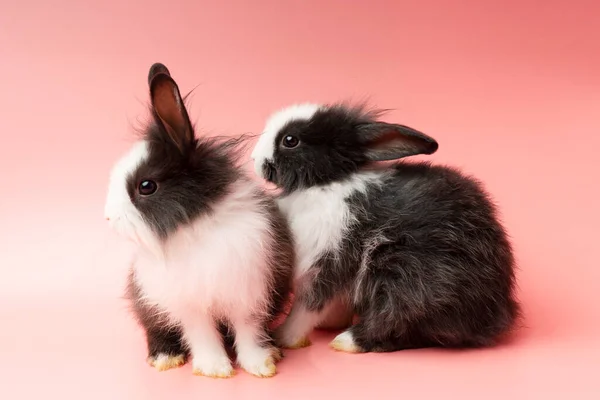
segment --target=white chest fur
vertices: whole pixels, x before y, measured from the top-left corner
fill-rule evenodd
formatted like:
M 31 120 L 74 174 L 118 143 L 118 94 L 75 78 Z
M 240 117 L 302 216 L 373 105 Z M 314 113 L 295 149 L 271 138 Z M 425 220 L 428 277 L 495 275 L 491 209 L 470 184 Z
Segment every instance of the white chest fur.
M 296 263 L 295 278 L 299 278 L 326 252 L 339 252 L 341 242 L 345 234 L 355 220 L 346 201 L 348 197 L 357 192 L 365 192 L 369 183 L 377 183 L 381 178 L 381 172 L 365 172 L 355 175 L 347 181 L 332 184 L 322 187 L 315 187 L 293 193 L 278 200 L 278 205 L 288 219 L 296 244 L 297 259 Z
M 259 312 L 266 307 L 265 300 L 269 274 L 266 270 L 270 240 L 269 223 L 253 193 L 255 187 L 243 181 L 210 215 L 202 218 L 173 235 L 163 249 L 163 256 L 158 256 L 146 250 L 140 250 L 136 265 L 136 279 L 149 303 L 158 305 L 176 319 L 181 320 L 191 313 L 208 311 L 214 314 L 228 315 L 234 311 Z

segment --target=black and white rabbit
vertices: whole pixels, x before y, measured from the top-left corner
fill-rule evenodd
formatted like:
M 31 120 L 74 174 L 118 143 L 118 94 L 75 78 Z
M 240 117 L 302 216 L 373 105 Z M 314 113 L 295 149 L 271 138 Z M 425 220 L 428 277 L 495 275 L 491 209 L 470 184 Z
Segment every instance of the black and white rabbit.
M 282 312 L 291 284 L 294 256 L 291 234 L 284 217 L 273 200 L 237 166 L 237 142 L 196 137 L 178 87 L 165 66 L 157 63 L 151 67 L 148 78 L 151 100 L 152 121 L 146 129 L 144 136 L 112 169 L 104 214 L 115 231 L 137 242 L 139 250 L 129 278 L 128 291 L 137 319 L 146 332 L 149 363 L 159 370 L 181 366 L 191 354 L 194 374 L 213 377 L 229 377 L 235 373 L 223 342 L 226 337 L 234 337 L 238 364 L 249 373 L 262 377 L 274 376 L 281 353 L 274 344 L 269 325 Z
M 511 245 L 492 202 L 480 183 L 452 168 L 421 163 L 397 162 L 391 166 L 376 162 L 394 160 L 418 154 L 433 154 L 439 147 L 434 139 L 407 126 L 381 122 L 379 113 L 342 104 L 328 105 L 299 104 L 271 115 L 252 153 L 257 174 L 279 187 L 282 193 L 278 203 L 289 221 L 296 244 L 297 259 L 294 282 L 295 302 L 286 321 L 275 334 L 283 347 L 296 348 L 309 345 L 308 332 L 336 313 L 340 302 L 346 303 L 347 312 L 356 314 L 357 322 L 335 338 L 330 345 L 335 349 L 348 352 L 383 352 L 426 347 L 479 347 L 492 345 L 513 328 L 520 314 L 520 308 L 515 295 L 515 266 Z

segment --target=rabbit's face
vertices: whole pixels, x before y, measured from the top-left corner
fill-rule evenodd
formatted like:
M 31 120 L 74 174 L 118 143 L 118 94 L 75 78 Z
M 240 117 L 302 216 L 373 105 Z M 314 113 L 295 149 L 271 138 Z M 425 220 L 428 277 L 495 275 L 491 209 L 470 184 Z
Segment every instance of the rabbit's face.
M 345 108 L 336 106 L 330 107 L 311 104 L 299 104 L 282 110 L 272 115 L 266 124 L 265 128 L 252 153 L 252 157 L 257 175 L 275 184 L 287 193 L 300 189 L 324 184 L 343 179 L 355 172 L 368 161 L 358 135 L 360 126 L 368 115 L 360 109 Z
M 224 177 L 214 177 L 202 160 L 201 150 L 184 157 L 176 148 L 168 148 L 162 143 L 144 139 L 134 145 L 130 151 L 116 164 L 112 171 L 105 208 L 105 216 L 115 230 L 138 243 L 151 246 L 167 238 L 170 233 L 187 224 L 204 211 L 208 211 L 210 200 L 219 193 L 219 189 L 215 185 Z M 151 129 L 161 129 L 155 125 Z
M 286 193 L 305 188 L 322 185 L 346 179 L 371 161 L 388 161 L 418 154 L 432 154 L 437 150 L 438 144 L 434 139 L 404 125 L 392 124 L 376 121 L 381 112 L 367 110 L 362 106 L 353 107 L 344 105 L 323 106 L 311 104 L 293 105 L 274 114 L 267 121 L 265 128 L 252 153 L 256 174 L 277 185 Z
M 370 162 L 394 160 L 417 154 L 433 154 L 437 149 L 439 144 L 433 139 L 407 126 L 376 121 L 381 112 L 367 110 L 362 106 L 353 107 L 341 104 L 328 106 L 304 104 L 289 107 L 272 115 L 267 124 L 252 153 L 256 174 L 275 184 L 287 193 L 306 188 L 328 184 L 333 182 L 345 180 Z

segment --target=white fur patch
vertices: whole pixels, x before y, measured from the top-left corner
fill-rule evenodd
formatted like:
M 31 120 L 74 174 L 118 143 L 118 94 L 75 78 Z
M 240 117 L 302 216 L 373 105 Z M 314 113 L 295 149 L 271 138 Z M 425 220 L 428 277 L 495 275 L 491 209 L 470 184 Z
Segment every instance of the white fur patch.
M 212 214 L 204 216 L 173 234 L 165 245 L 163 257 L 159 258 L 142 248 L 136 263 L 136 279 L 143 289 L 148 302 L 159 305 L 178 320 L 193 319 L 199 310 L 229 317 L 241 313 L 262 312 L 266 310 L 265 293 L 270 283 L 266 281 L 269 254 L 265 247 L 270 242 L 269 223 L 259 204 L 260 199 L 255 196 L 256 184 L 245 180 L 235 183 L 232 192 L 215 207 Z
M 260 137 L 251 154 L 257 176 L 263 177 L 262 167 L 265 161 L 273 161 L 274 153 L 276 144 L 275 143 L 276 138 L 280 130 L 288 123 L 295 120 L 309 120 L 322 106 L 317 104 L 307 103 L 293 105 L 276 112 L 270 116 L 265 125 L 263 132 Z
M 339 249 L 342 240 L 346 231 L 356 219 L 351 213 L 345 199 L 357 192 L 365 192 L 369 184 L 380 182 L 383 173 L 379 171 L 369 171 L 355 174 L 346 181 L 333 183 L 323 187 L 314 187 L 295 192 L 278 200 L 278 205 L 289 221 L 296 243 L 297 260 L 295 272 L 296 279 L 302 276 L 325 252 L 330 251 L 335 254 Z
M 236 325 L 236 338 L 237 362 L 243 369 L 252 374 L 259 377 L 270 377 L 276 374 L 276 368 L 275 349 L 268 346 L 263 346 L 260 344 L 269 338 L 259 336 L 263 334 L 259 325 L 252 321 L 237 321 Z
M 228 356 L 222 344 L 221 336 L 215 328 L 214 322 L 212 316 L 205 312 L 199 311 L 194 318 L 187 318 L 182 321 L 183 325 L 184 336 L 192 354 L 192 366 L 194 374 L 212 377 L 225 378 L 232 376 L 234 371 Z
M 109 186 L 105 205 L 104 214 L 110 225 L 116 232 L 139 245 L 144 245 L 154 249 L 156 246 L 156 241 L 153 234 L 144 222 L 141 215 L 132 203 L 127 191 L 126 180 L 138 167 L 142 163 L 148 158 L 148 149 L 147 142 L 142 140 L 135 143 L 132 147 L 114 166 L 110 175 Z
M 330 344 L 331 347 L 336 350 L 351 353 L 355 353 L 360 352 L 360 348 L 355 342 L 351 331 L 348 330 L 338 334 Z
M 231 362 L 226 354 L 221 355 L 217 354 L 216 357 L 210 352 L 203 352 L 194 357 L 192 363 L 193 374 L 214 378 L 228 378 L 234 375 L 235 371 L 232 366 Z

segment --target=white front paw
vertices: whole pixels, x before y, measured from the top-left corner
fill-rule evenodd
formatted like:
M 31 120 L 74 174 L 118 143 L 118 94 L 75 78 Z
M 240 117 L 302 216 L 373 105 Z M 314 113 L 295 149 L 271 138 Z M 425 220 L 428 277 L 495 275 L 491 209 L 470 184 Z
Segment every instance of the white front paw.
M 215 378 L 228 378 L 236 374 L 228 357 L 218 356 L 209 357 L 200 355 L 194 357 L 192 362 L 194 374 L 204 376 Z
M 276 373 L 276 362 L 280 356 L 279 349 L 273 348 L 262 348 L 257 346 L 253 348 L 249 348 L 237 353 L 237 360 L 239 364 L 244 370 L 253 375 L 260 377 L 273 377 Z

